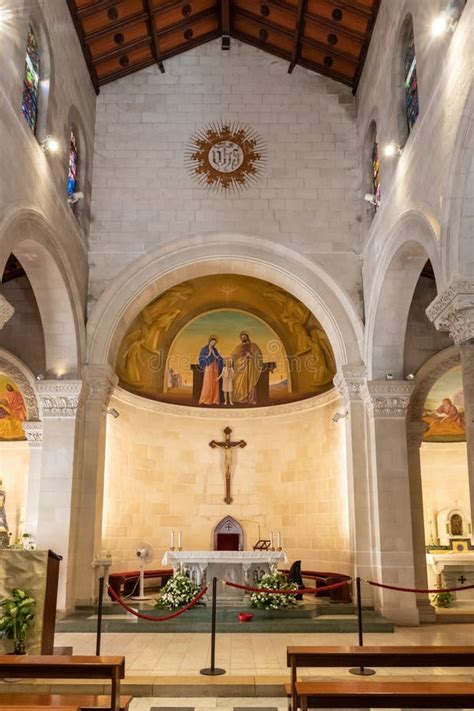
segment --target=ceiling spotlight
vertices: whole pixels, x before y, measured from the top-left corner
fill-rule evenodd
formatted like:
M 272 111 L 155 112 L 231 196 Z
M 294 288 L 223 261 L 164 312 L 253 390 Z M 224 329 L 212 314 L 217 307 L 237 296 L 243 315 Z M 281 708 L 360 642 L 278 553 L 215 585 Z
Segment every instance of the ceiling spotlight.
M 114 408 L 110 408 L 108 409 L 107 410 L 107 414 L 113 415 L 111 416 L 115 419 L 117 419 L 120 415 L 120 414 L 118 410 Z
M 391 373 L 386 373 L 385 379 L 388 381 L 393 380 L 393 374 Z
M 36 378 L 38 381 L 44 380 L 44 375 L 40 373 L 40 374 L 37 375 Z
M 415 377 L 413 373 L 408 373 L 406 377 L 406 380 L 410 381 L 414 380 Z
M 44 152 L 56 153 L 59 149 L 59 142 L 53 136 L 49 135 L 41 141 L 41 147 Z
M 332 421 L 336 423 L 340 420 L 343 419 L 344 419 L 348 416 L 348 412 L 347 411 L 344 413 L 336 412 L 332 418 Z
M 375 206 L 379 206 L 379 202 L 374 194 L 368 193 L 367 192 L 364 196 L 364 200 Z
M 449 12 L 447 11 L 441 13 L 433 19 L 431 26 L 431 33 L 433 37 L 439 37 L 444 35 L 450 32 L 454 32 L 457 22 L 453 17 L 454 11 L 454 7 L 451 7 Z
M 384 148 L 384 155 L 387 157 L 392 157 L 395 155 L 401 155 L 402 151 L 402 149 L 400 145 L 394 142 L 389 142 L 391 143 L 386 144 Z

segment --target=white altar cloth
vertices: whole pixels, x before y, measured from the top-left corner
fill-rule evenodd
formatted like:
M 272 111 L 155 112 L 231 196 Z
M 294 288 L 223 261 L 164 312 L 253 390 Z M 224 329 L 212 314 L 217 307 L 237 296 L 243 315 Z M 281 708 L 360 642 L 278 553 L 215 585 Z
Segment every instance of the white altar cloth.
M 270 571 L 271 567 L 281 563 L 288 564 L 288 559 L 285 551 L 255 551 L 167 551 L 164 555 L 161 563 L 165 566 L 171 566 L 176 574 L 181 568 L 187 569 L 192 580 L 198 585 L 209 584 L 214 576 L 222 581 L 226 581 L 253 586 L 257 585 L 264 574 Z M 226 586 L 222 593 L 227 599 L 241 600 L 243 596 L 243 591 Z

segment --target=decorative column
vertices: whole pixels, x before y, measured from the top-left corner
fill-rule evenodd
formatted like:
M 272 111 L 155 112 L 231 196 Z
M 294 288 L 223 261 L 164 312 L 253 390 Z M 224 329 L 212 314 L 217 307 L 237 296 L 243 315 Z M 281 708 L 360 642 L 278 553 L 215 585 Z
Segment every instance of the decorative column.
M 414 384 L 408 381 L 368 381 L 364 389 L 364 399 L 367 407 L 370 436 L 370 476 L 373 524 L 373 574 L 378 582 L 408 588 L 415 588 L 415 574 L 406 430 L 406 415 Z M 415 594 L 376 588 L 377 605 L 383 615 L 397 624 L 406 625 L 417 625 L 419 620 Z
M 424 433 L 428 426 L 422 421 L 409 421 L 407 427 L 408 463 L 411 509 L 411 513 L 415 574 L 415 588 L 420 589 L 427 589 L 428 584 L 424 519 L 424 512 L 421 469 L 420 449 Z M 420 622 L 436 622 L 436 610 L 431 604 L 429 594 L 416 594 L 416 601 L 419 614 Z
M 76 418 L 82 382 L 75 380 L 45 380 L 39 382 L 37 386 L 43 417 L 43 440 L 40 483 L 38 501 L 38 522 L 36 536 L 38 548 L 51 548 L 64 559 L 61 561 L 58 595 L 58 609 L 65 610 L 67 587 L 69 583 L 69 559 L 70 537 L 71 500 L 75 443 Z
M 29 462 L 28 485 L 25 517 L 24 528 L 24 532 L 31 534 L 36 541 L 37 536 L 39 509 L 41 474 L 42 455 L 43 439 L 43 423 L 39 421 L 27 421 L 23 423 L 23 427 L 29 448 Z
M 468 468 L 470 498 L 471 520 L 474 523 L 474 282 L 459 278 L 451 283 L 451 285 L 432 302 L 426 311 L 429 318 L 438 330 L 449 332 L 455 344 L 459 347 L 461 359 L 464 398 Z
M 78 430 L 78 445 L 75 465 L 76 473 L 73 500 L 73 550 L 75 550 L 74 583 L 68 597 L 68 607 L 80 604 L 90 604 L 92 579 L 94 572 L 91 566 L 93 562 L 100 554 L 102 531 L 106 421 L 107 407 L 114 388 L 119 380 L 110 366 L 84 366 L 82 373 L 84 385 L 80 420 Z
M 371 516 L 366 425 L 365 406 L 362 394 L 362 390 L 366 380 L 366 369 L 363 364 L 343 366 L 334 379 L 334 383 L 340 394 L 346 415 L 344 420 L 346 456 L 348 480 L 348 492 L 351 540 L 351 555 L 354 567 L 353 572 L 354 577 L 359 576 L 364 579 L 370 578 L 372 574 Z M 362 585 L 362 595 L 364 603 L 373 604 L 373 595 L 370 586 Z

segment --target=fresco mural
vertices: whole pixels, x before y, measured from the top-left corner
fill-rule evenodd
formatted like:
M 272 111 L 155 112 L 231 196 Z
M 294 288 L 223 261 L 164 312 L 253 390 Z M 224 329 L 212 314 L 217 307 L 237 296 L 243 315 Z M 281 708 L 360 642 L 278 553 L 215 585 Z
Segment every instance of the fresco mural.
M 319 394 L 331 388 L 336 369 L 334 357 L 328 337 L 314 315 L 296 298 L 268 282 L 240 275 L 213 275 L 192 280 L 173 287 L 145 307 L 130 327 L 120 346 L 116 369 L 123 387 L 146 397 L 172 403 L 202 407 L 251 407 L 284 403 Z
M 27 418 L 27 413 L 23 397 L 16 383 L 8 376 L 0 372 L 0 441 L 6 441 L 25 440 L 25 435 L 23 427 L 23 423 Z
M 466 441 L 464 405 L 461 365 L 452 368 L 442 375 L 435 383 L 428 394 L 424 407 L 423 421 L 429 426 L 424 436 L 424 441 L 431 442 L 441 442 Z

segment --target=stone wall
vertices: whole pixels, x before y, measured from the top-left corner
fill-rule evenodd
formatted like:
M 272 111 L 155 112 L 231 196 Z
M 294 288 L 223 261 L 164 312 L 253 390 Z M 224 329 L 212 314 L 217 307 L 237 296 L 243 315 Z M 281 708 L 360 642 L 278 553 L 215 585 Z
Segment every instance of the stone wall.
M 288 63 L 232 39 L 232 51 L 223 53 L 217 40 L 166 61 L 165 75 L 154 66 L 103 87 L 97 102 L 96 155 L 93 184 L 93 221 L 90 237 L 90 293 L 91 307 L 115 275 L 139 256 L 161 245 L 173 245 L 177 240 L 200 234 L 225 233 L 256 235 L 286 246 L 322 264 L 350 294 L 360 309 L 360 263 L 358 255 L 360 235 L 358 188 L 360 177 L 356 146 L 354 102 L 350 89 L 299 67 L 289 76 Z M 267 145 L 267 160 L 262 177 L 250 189 L 225 195 L 212 193 L 196 184 L 185 166 L 185 148 L 196 129 L 218 120 L 241 121 L 256 130 Z
M 121 413 L 118 419 L 108 418 L 103 529 L 103 550 L 112 552 L 115 570 L 136 568 L 135 547 L 143 541 L 148 541 L 154 547 L 155 559 L 151 565 L 159 567 L 162 556 L 169 544 L 171 530 L 182 530 L 184 548 L 212 550 L 212 532 L 217 523 L 226 515 L 233 515 L 245 530 L 245 546 L 248 550 L 261 537 L 268 538 L 270 530 L 281 530 L 289 560 L 302 559 L 303 567 L 349 572 L 350 568 L 346 478 L 344 456 L 343 428 L 331 420 L 340 402 L 333 392 L 301 403 L 257 410 L 214 412 L 144 401 L 136 396 L 117 391 L 110 404 Z M 231 425 L 233 438 L 246 440 L 248 446 L 236 452 L 232 486 L 234 503 L 227 505 L 223 502 L 224 493 L 223 452 L 209 447 L 209 441 L 223 438 L 222 427 Z

